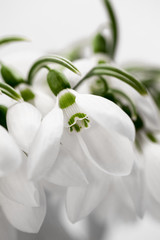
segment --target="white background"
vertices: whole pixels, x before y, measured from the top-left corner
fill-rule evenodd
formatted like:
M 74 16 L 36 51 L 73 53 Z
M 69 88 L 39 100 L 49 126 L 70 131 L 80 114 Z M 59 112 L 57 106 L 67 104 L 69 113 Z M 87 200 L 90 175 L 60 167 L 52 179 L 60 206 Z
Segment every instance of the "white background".
M 62 49 L 69 44 L 78 39 L 90 36 L 100 24 L 105 22 L 107 18 L 101 0 L 11 0 L 0 0 L 0 36 L 14 34 L 18 34 L 26 36 L 32 40 L 34 47 L 45 50 L 55 50 Z M 114 6 L 118 16 L 120 28 L 120 43 L 117 55 L 117 61 L 122 62 L 129 60 L 139 60 L 154 64 L 160 65 L 160 7 L 160 0 L 112 0 Z

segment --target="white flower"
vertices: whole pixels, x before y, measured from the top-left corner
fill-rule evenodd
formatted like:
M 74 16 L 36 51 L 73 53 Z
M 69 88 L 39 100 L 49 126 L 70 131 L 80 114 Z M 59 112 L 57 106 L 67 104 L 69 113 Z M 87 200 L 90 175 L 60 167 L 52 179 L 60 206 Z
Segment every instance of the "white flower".
M 32 181 L 28 181 L 26 171 L 26 158 L 24 154 L 20 150 L 14 140 L 4 128 L 0 126 L 0 139 L 1 137 L 0 146 L 0 204 L 3 211 L 9 222 L 15 227 L 22 231 L 33 232 L 37 232 L 40 227 L 45 215 L 45 199 L 43 191 L 38 184 L 33 183 Z
M 86 183 L 86 179 L 82 171 L 67 151 L 61 146 L 61 150 L 58 157 L 48 151 L 50 146 L 52 152 L 55 150 L 54 145 L 52 147 L 52 139 L 56 138 L 56 133 L 49 130 L 49 127 L 55 124 L 51 124 L 57 119 L 50 118 L 50 124 L 43 119 L 42 124 L 41 122 L 42 118 L 40 113 L 35 107 L 28 103 L 24 102 L 22 103 L 18 103 L 9 108 L 7 114 L 7 125 L 10 133 L 14 138 L 21 149 L 26 153 L 30 155 L 31 153 L 34 154 L 34 144 L 36 144 L 37 140 L 40 141 L 42 140 L 42 146 L 38 149 L 42 150 L 39 155 L 42 160 L 45 161 L 46 157 L 52 162 L 52 166 L 57 157 L 57 160 L 54 166 L 53 172 L 52 176 L 48 175 L 48 178 L 52 179 L 52 182 L 59 185 L 67 186 L 71 184 L 73 186 Z M 46 135 L 46 141 L 43 142 L 44 138 L 39 138 L 39 132 L 40 134 L 43 130 L 43 136 Z M 35 164 L 38 158 L 36 157 L 32 163 Z M 47 155 L 40 155 L 44 151 Z M 67 166 L 65 163 L 65 158 L 67 158 Z M 48 163 L 46 160 L 46 164 L 45 169 Z M 40 152 L 36 147 L 36 151 Z M 45 122 L 45 128 L 43 127 Z M 41 175 L 38 177 L 41 178 Z M 68 171 L 69 168 L 69 173 Z
M 40 74 L 38 73 L 35 78 L 32 84 L 32 86 L 22 83 L 20 84 L 16 87 L 16 91 L 20 91 L 26 89 L 30 89 L 33 93 L 35 95 L 34 99 L 30 100 L 29 102 L 39 109 L 43 116 L 47 114 L 54 106 L 55 104 L 55 100 L 53 95 L 47 83 L 46 78 L 47 72 L 45 69 L 41 69 Z M 29 69 L 36 59 L 42 55 L 43 54 L 38 52 L 32 51 L 26 51 L 16 54 L 14 53 L 4 56 L 3 61 L 6 65 L 14 69 L 15 69 L 16 72 L 20 72 L 20 75 L 26 80 Z M 15 103 L 16 101 L 10 98 L 3 94 L 1 95 L 0 93 L 0 104 L 4 105 L 8 107 Z M 4 81 L 1 79 L 0 77 L 0 81 Z
M 12 200 L 8 198 L 4 195 L 0 193 L 0 203 L 3 211 L 6 217 L 11 224 L 16 228 L 21 231 L 29 232 L 30 233 L 34 233 L 38 232 L 41 226 L 45 216 L 46 212 L 46 205 L 44 191 L 42 190 L 40 191 L 39 189 L 40 196 L 40 200 L 41 200 L 38 206 L 35 207 L 27 206 Z M 23 191 L 21 194 L 23 195 Z
M 113 80 L 113 82 L 111 78 L 110 82 L 111 86 L 112 86 L 121 90 L 127 94 L 133 101 L 133 102 L 135 105 L 138 113 L 142 119 L 144 125 L 144 129 L 150 132 L 154 132 L 157 133 L 157 131 L 160 131 L 160 114 L 156 105 L 153 100 L 152 96 L 149 93 L 145 96 L 140 95 L 138 92 L 128 85 L 116 79 Z
M 21 148 L 28 153 L 28 172 L 29 178 L 38 179 L 44 178 L 51 182 L 59 185 L 68 187 L 66 203 L 68 215 L 72 223 L 86 216 L 100 203 L 107 193 L 112 175 L 121 176 L 130 174 L 135 155 L 132 148 L 132 143 L 134 140 L 135 133 L 133 125 L 129 118 L 118 106 L 106 99 L 96 96 L 79 94 L 72 90 L 64 90 L 58 95 L 56 107 L 42 119 L 42 123 L 36 109 L 28 103 L 18 103 L 8 109 L 7 120 L 9 131 L 14 137 Z M 82 208 L 78 207 L 80 203 Z
M 12 138 L 5 129 L 1 126 L 0 127 L 0 140 L 1 138 L 0 145 L 0 177 L 2 177 L 6 176 L 17 169 L 20 165 L 22 163 L 21 154 L 21 153 L 18 147 Z
M 38 178 L 46 173 L 54 163 L 58 155 L 60 146 L 60 142 L 65 146 L 64 142 L 74 138 L 74 143 L 70 144 L 69 152 L 74 152 L 74 149 L 77 144 L 80 145 L 87 154 L 87 160 L 91 161 L 100 169 L 108 173 L 118 175 L 126 175 L 130 173 L 132 167 L 134 156 L 131 141 L 134 141 L 134 128 L 130 119 L 117 105 L 107 100 L 97 96 L 78 94 L 74 91 L 68 90 L 64 90 L 59 94 L 57 106 L 44 118 L 31 147 L 29 154 L 28 165 L 29 177 Z M 126 155 L 126 147 L 128 151 Z

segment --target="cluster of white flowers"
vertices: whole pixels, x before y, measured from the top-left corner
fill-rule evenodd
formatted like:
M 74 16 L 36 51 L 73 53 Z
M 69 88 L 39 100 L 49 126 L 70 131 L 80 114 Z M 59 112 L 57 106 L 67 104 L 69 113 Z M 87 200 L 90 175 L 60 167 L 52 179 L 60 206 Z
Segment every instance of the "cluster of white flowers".
M 32 89 L 35 98 L 27 102 L 23 100 L 17 101 L 10 98 L 2 93 L 0 97 L 0 106 L 7 107 L 6 118 L 6 129 L 0 125 L 0 134 L 1 138 L 0 147 L 1 154 L 0 169 L 1 176 L 0 187 L 0 201 L 2 210 L 9 221 L 15 228 L 27 232 L 38 232 L 45 218 L 46 208 L 45 190 L 58 195 L 59 191 L 47 187 L 49 183 L 62 189 L 66 189 L 65 193 L 66 211 L 70 222 L 76 222 L 86 217 L 94 210 L 98 211 L 98 218 L 111 222 L 127 216 L 130 219 L 143 216 L 145 211 L 149 211 L 152 215 L 156 215 L 155 211 L 160 200 L 159 181 L 159 155 L 160 147 L 158 142 L 154 143 L 148 140 L 145 133 L 156 133 L 160 128 L 159 113 L 150 95 L 144 97 L 128 86 L 115 80 L 109 79 L 110 85 L 117 87 L 130 95 L 135 103 L 137 110 L 143 121 L 143 127 L 135 131 L 134 121 L 115 103 L 103 97 L 90 94 L 91 86 L 96 84 L 95 77 L 81 85 L 78 91 L 68 88 L 61 90 L 55 97 L 48 87 L 42 88 L 43 83 L 47 85 L 46 74 L 40 74 L 32 87 L 22 83 L 15 89 L 20 92 L 25 89 Z M 92 68 L 95 60 L 102 56 L 97 57 L 79 60 L 74 63 L 82 73 Z M 70 74 L 68 70 L 64 72 L 68 80 L 74 85 L 78 78 L 75 74 Z M 15 67 L 26 63 L 14 57 L 15 61 L 6 60 L 7 64 L 11 64 Z M 120 207 L 127 210 L 124 214 L 119 214 Z M 140 150 L 136 147 L 135 138 L 140 145 Z
M 6 218 L 14 228 L 26 233 L 38 233 L 46 216 L 47 204 L 54 196 L 58 203 L 54 204 L 56 211 L 60 210 L 59 205 L 65 205 L 67 218 L 72 224 L 88 217 L 92 213 L 92 217 L 102 223 L 113 225 L 120 220 L 126 219 L 132 221 L 142 218 L 146 212 L 156 219 L 160 218 L 159 210 L 160 204 L 160 161 L 159 157 L 160 149 L 159 139 L 160 121 L 158 87 L 153 78 L 159 78 L 159 72 L 153 68 L 149 73 L 151 80 L 147 80 L 145 67 L 141 69 L 133 68 L 124 70 L 116 66 L 113 60 L 115 45 L 113 38 L 113 44 L 109 43 L 110 49 L 105 48 L 104 34 L 97 34 L 93 42 L 93 52 L 86 58 L 84 50 L 73 63 L 65 58 L 56 55 L 44 57 L 39 54 L 29 53 L 10 55 L 3 57 L 0 63 L 0 140 L 0 219 L 7 226 Z M 112 9 L 108 6 L 112 21 Z

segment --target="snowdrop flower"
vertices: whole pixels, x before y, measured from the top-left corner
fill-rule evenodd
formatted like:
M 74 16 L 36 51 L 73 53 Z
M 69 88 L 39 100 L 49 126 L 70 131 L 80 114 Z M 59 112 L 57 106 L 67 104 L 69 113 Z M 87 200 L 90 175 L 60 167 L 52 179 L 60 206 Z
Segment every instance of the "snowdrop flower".
M 114 175 L 127 175 L 130 173 L 135 156 L 132 147 L 132 143 L 134 140 L 134 128 L 130 119 L 118 106 L 106 99 L 96 96 L 79 94 L 72 90 L 66 89 L 58 94 L 56 107 L 42 119 L 38 110 L 28 103 L 18 103 L 9 108 L 7 115 L 7 124 L 9 131 L 15 139 L 20 148 L 28 154 L 28 159 L 27 161 L 29 178 L 40 180 L 42 177 L 51 182 L 63 186 L 69 187 L 66 200 L 68 214 L 72 223 L 89 214 L 102 200 L 106 194 L 110 180 L 107 174 Z M 84 204 L 81 212 L 77 213 L 78 209 L 77 207 L 82 199 Z
M 0 163 L 0 205 L 5 215 L 10 223 L 15 227 L 20 230 L 30 232 L 37 232 L 42 224 L 45 214 L 45 199 L 43 191 L 40 187 L 27 179 L 26 168 L 26 159 L 24 154 L 22 153 L 12 137 L 8 133 L 4 128 L 0 126 L 0 136 L 2 140 L 0 143 L 0 156 L 1 154 Z
M 133 101 L 136 107 L 138 113 L 142 119 L 144 126 L 143 126 L 146 131 L 154 133 L 155 132 L 160 131 L 160 115 L 158 109 L 155 104 L 153 100 L 151 95 L 149 93 L 145 96 L 142 96 L 133 89 L 133 88 L 126 84 L 117 80 L 115 78 L 113 82 L 110 78 L 110 82 L 111 86 L 115 87 L 121 90 L 130 96 L 130 97 Z
M 21 84 L 15 89 L 21 94 L 24 99 L 24 100 L 28 102 L 34 106 L 41 112 L 42 116 L 45 116 L 55 105 L 55 98 L 52 93 L 52 98 L 49 94 L 45 93 L 41 87 L 37 88 L 36 86 L 29 86 L 26 84 Z
M 3 70 L 4 74 L 1 75 L 5 78 L 5 74 L 6 70 L 11 71 L 11 75 L 15 75 L 19 79 L 21 79 L 22 83 L 20 81 L 19 84 L 14 86 L 18 92 L 20 92 L 24 98 L 24 100 L 29 102 L 39 109 L 43 116 L 49 112 L 54 106 L 55 104 L 55 100 L 53 95 L 49 87 L 46 82 L 46 79 L 47 71 L 43 69 L 42 68 L 39 75 L 38 73 L 32 86 L 30 86 L 25 83 L 30 66 L 31 66 L 36 59 L 40 56 L 41 56 L 41 53 L 33 51 L 34 52 L 22 52 L 15 55 L 16 54 L 9 54 L 3 58 L 3 65 L 4 63 Z M 0 95 L 0 102 L 1 104 L 6 106 L 7 104 L 7 107 L 14 103 L 15 103 L 15 101 L 11 99 Z M 14 83 L 13 79 L 9 80 L 8 75 L 6 75 L 6 79 L 8 84 L 14 84 Z M 0 80 L 3 81 L 3 79 Z
M 42 116 L 38 109 L 26 102 L 21 102 L 23 103 L 18 103 L 9 108 L 7 114 L 7 125 L 10 133 L 14 138 L 17 143 L 23 152 L 24 151 L 29 157 L 34 151 L 34 145 L 37 140 L 37 135 L 45 120 L 45 116 L 42 121 Z M 79 167 L 74 161 L 67 151 L 61 147 L 61 151 L 58 157 L 52 154 L 50 156 L 50 152 L 46 152 L 47 155 L 45 157 L 49 158 L 52 163 L 54 163 L 56 157 L 57 157 L 57 160 L 55 164 L 52 181 L 56 184 L 60 185 L 69 184 L 73 185 L 82 184 L 86 183 L 86 179 L 82 171 Z M 48 150 L 49 150 L 50 144 L 48 147 L 47 143 L 52 144 L 51 137 L 56 139 L 56 133 L 51 132 L 48 138 L 46 134 L 46 146 L 45 145 L 42 147 L 42 151 Z M 51 126 L 46 123 L 47 130 Z M 45 129 L 42 128 L 44 133 L 48 134 Z M 66 166 L 65 162 L 66 158 L 68 163 Z M 48 163 L 46 161 L 46 168 Z M 54 121 L 56 119 L 50 119 Z M 53 152 L 54 150 L 54 144 L 53 146 Z M 27 163 L 29 160 L 27 158 Z M 43 159 L 43 154 L 42 157 Z
M 144 214 L 145 209 L 145 205 L 144 194 L 145 190 L 144 167 L 144 156 L 135 148 L 136 157 L 132 171 L 130 175 L 125 177 L 120 177 L 116 182 L 117 186 L 121 184 L 126 190 L 128 196 L 130 200 L 132 206 L 132 210 L 129 212 L 135 212 L 141 218 Z M 112 85 L 112 79 L 109 79 L 111 86 L 116 86 L 116 88 L 120 89 L 128 94 L 129 91 L 129 96 L 135 100 L 137 104 L 137 111 L 141 114 L 144 119 L 144 123 L 145 131 L 151 132 L 159 129 L 159 113 L 155 106 L 155 105 L 150 95 L 145 97 L 140 96 L 136 91 L 129 86 L 115 79 Z M 77 61 L 76 60 L 76 65 L 81 71 L 86 73 L 89 69 L 93 67 L 94 64 L 88 59 L 82 59 Z M 87 81 L 81 85 L 78 89 L 79 92 L 90 92 L 90 87 L 91 81 Z M 105 198 L 106 203 L 108 198 L 108 194 Z M 76 81 L 74 75 L 72 81 Z M 110 185 L 112 186 L 112 181 L 115 182 L 113 178 Z M 116 196 L 117 203 L 119 207 L 118 200 Z M 114 198 L 114 192 L 111 191 Z M 88 65 L 90 64 L 92 63 L 92 66 Z M 127 207 L 127 202 L 126 205 Z
M 9 131 L 15 139 L 20 148 L 28 154 L 28 158 L 27 162 L 28 168 L 28 177 L 35 180 L 40 180 L 44 178 L 52 183 L 68 187 L 66 204 L 67 206 L 67 211 L 71 221 L 74 222 L 89 214 L 100 202 L 107 193 L 103 190 L 108 188 L 108 184 L 112 175 L 123 176 L 130 174 L 135 156 L 132 148 L 132 144 L 134 140 L 135 134 L 134 126 L 128 116 L 116 105 L 110 101 L 100 97 L 87 94 L 80 94 L 68 88 L 66 81 L 60 86 L 58 77 L 58 85 L 55 84 L 57 99 L 56 106 L 41 120 L 38 110 L 27 103 L 18 103 L 8 109 L 7 118 L 7 124 Z M 58 71 L 51 70 L 49 74 L 58 76 Z M 83 207 L 81 213 L 79 205 L 83 200 Z M 92 205 L 90 200 L 94 198 Z M 63 88 L 65 83 L 67 86 Z
M 60 148 L 60 141 L 63 147 L 63 136 L 68 133 L 68 139 L 75 135 L 75 144 L 70 146 L 70 152 L 74 152 L 74 145 L 79 144 L 83 147 L 84 151 L 88 151 L 88 158 L 101 170 L 111 174 L 120 175 L 126 175 L 130 173 L 132 167 L 134 155 L 133 153 L 131 141 L 134 141 L 134 128 L 128 116 L 117 106 L 111 102 L 100 97 L 89 95 L 81 95 L 69 89 L 59 93 L 58 97 L 57 106 L 44 118 L 40 127 L 32 144 L 30 154 L 29 152 L 28 167 L 28 172 L 30 177 L 34 178 L 38 178 L 49 170 L 52 166 L 56 159 Z M 125 150 L 127 145 L 128 150 L 126 154 Z M 100 141 L 101 145 L 96 146 L 99 142 Z

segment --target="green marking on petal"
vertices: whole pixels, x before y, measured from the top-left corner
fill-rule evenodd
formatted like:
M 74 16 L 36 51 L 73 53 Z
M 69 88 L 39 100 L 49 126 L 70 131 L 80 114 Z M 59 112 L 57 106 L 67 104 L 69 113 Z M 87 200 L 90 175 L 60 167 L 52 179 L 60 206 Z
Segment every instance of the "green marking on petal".
M 60 98 L 59 101 L 59 107 L 62 109 L 64 109 L 74 104 L 75 102 L 76 96 L 69 92 L 64 93 Z
M 77 132 L 81 132 L 80 131 L 83 127 L 87 128 L 89 127 L 88 123 L 90 122 L 86 114 L 82 113 L 77 113 L 73 115 L 72 115 L 68 122 L 68 123 L 70 127 L 70 131 L 72 132 L 74 128 Z
M 68 124 L 70 125 L 72 125 L 77 121 L 74 119 L 78 118 L 79 119 L 83 119 L 87 117 L 86 114 L 82 113 L 77 113 L 75 114 L 69 119 Z

